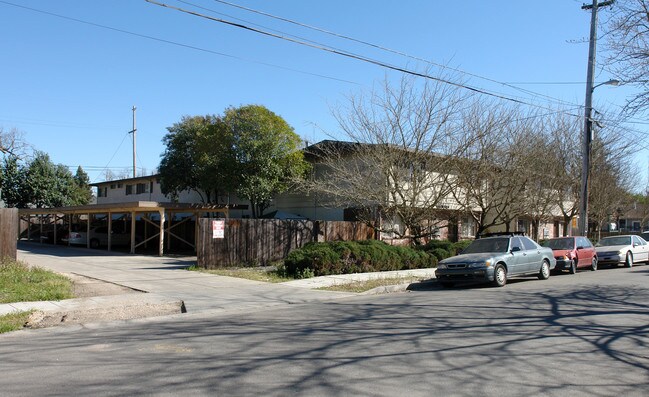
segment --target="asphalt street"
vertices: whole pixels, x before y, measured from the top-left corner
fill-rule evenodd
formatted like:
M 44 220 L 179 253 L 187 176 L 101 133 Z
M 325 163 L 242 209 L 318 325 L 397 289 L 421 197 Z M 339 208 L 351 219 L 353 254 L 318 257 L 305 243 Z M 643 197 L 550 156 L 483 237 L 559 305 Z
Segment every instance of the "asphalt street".
M 544 282 L 535 278 L 511 280 L 505 288 L 472 287 L 444 290 L 437 286 L 389 295 L 347 297 L 328 302 L 310 302 L 231 313 L 198 313 L 151 319 L 25 331 L 0 335 L 0 395 L 14 396 L 125 395 L 324 396 L 646 396 L 649 384 L 649 265 L 631 268 L 605 269 L 555 276 Z

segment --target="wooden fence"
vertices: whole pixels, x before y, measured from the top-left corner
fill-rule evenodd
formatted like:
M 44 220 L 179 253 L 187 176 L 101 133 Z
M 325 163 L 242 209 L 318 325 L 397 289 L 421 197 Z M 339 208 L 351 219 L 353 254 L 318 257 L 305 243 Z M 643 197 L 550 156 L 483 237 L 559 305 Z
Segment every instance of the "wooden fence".
M 17 257 L 17 242 L 19 222 L 19 218 L 18 209 L 14 208 L 10 208 L 8 209 L 4 208 L 0 210 L 0 258 L 10 258 L 15 260 Z
M 374 228 L 359 222 L 282 220 L 250 219 L 221 219 L 216 221 L 224 221 L 223 238 L 214 238 L 213 229 L 213 219 L 199 219 L 199 226 L 197 246 L 197 258 L 198 266 L 208 269 L 242 265 L 264 265 L 284 259 L 291 251 L 313 241 L 360 240 L 375 239 Z

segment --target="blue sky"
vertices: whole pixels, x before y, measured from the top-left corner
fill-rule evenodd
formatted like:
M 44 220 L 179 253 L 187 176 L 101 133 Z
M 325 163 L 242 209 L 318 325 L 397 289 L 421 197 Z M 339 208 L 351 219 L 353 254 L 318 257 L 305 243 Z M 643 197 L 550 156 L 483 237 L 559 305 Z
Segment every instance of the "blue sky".
M 133 105 L 137 107 L 137 164 L 152 174 L 164 150 L 162 140 L 167 128 L 185 115 L 218 114 L 230 105 L 261 104 L 285 118 L 304 139 L 313 142 L 338 134 L 330 109 L 387 77 L 399 75 L 380 67 L 196 17 L 138 0 L 0 0 L 0 47 L 2 51 L 0 97 L 0 126 L 5 129 L 18 128 L 35 148 L 47 152 L 55 163 L 84 167 L 94 183 L 102 180 L 101 171 L 105 166 L 118 173 L 132 165 L 131 129 Z M 233 3 L 365 41 L 500 82 L 508 83 L 579 106 L 584 102 L 590 14 L 580 9 L 583 1 L 549 0 L 543 3 L 515 0 L 474 1 L 408 0 L 331 0 L 325 1 L 273 0 L 228 0 Z M 164 3 L 225 19 L 296 35 L 402 67 L 421 70 L 424 63 L 309 30 L 211 0 L 157 0 Z M 599 87 L 595 92 L 595 108 L 614 108 L 623 105 L 628 88 Z M 464 74 L 469 85 L 507 96 L 539 101 L 512 88 Z M 637 160 L 643 172 L 648 168 L 645 151 Z M 597 83 L 612 78 L 598 68 Z

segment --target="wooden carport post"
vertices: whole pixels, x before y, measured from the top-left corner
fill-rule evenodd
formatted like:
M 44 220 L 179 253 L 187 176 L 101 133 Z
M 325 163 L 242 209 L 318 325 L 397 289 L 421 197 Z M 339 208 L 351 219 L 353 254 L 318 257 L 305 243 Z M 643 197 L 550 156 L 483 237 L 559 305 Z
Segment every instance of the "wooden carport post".
M 133 211 L 131 213 L 131 226 L 130 247 L 130 253 L 133 254 L 135 253 L 135 238 L 136 218 L 137 212 Z
M 164 244 L 165 230 L 164 226 L 165 220 L 165 216 L 166 212 L 165 209 L 161 209 L 163 210 L 159 210 L 160 219 L 159 238 L 159 256 L 163 256 L 164 254 Z

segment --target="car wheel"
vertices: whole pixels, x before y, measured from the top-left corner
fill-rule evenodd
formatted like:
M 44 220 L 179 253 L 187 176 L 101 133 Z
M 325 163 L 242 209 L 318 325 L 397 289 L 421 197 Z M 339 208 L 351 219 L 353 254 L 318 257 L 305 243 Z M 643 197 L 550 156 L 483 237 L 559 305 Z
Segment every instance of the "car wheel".
M 576 274 L 577 270 L 577 260 L 575 257 L 571 263 L 570 269 L 569 270 L 570 274 Z
M 502 287 L 506 285 L 507 279 L 507 272 L 505 268 L 502 264 L 498 264 L 495 269 L 494 272 L 494 276 L 493 285 L 497 287 Z
M 91 239 L 90 242 L 90 247 L 95 249 L 100 247 L 99 246 L 100 244 L 98 239 Z
M 541 280 L 547 280 L 550 276 L 550 266 L 547 260 L 543 260 L 543 262 L 541 268 L 537 277 Z
M 633 266 L 633 256 L 631 252 L 627 252 L 625 263 L 625 267 L 630 268 Z
M 593 257 L 592 259 L 591 266 L 591 271 L 596 271 L 598 263 L 597 258 Z
M 450 288 L 454 286 L 454 283 L 450 282 L 440 282 L 441 286 L 445 288 Z

